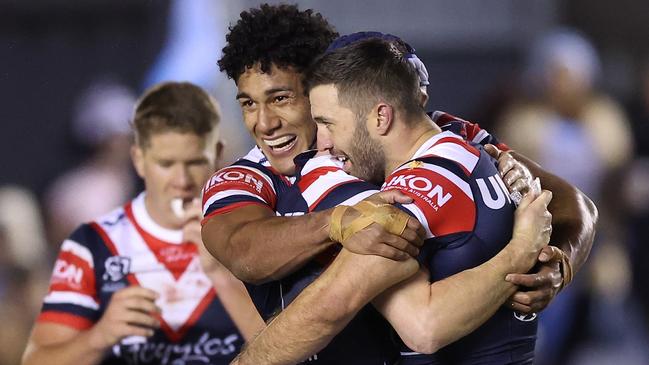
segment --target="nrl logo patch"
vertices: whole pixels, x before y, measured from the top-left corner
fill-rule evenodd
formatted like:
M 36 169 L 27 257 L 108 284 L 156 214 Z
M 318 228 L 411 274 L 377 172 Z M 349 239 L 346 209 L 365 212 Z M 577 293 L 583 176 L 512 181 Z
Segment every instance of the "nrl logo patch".
M 103 276 L 103 280 L 109 280 L 115 282 L 120 280 L 126 276 L 129 272 L 131 259 L 127 257 L 123 256 L 113 256 L 108 258 L 105 262 L 105 272 Z

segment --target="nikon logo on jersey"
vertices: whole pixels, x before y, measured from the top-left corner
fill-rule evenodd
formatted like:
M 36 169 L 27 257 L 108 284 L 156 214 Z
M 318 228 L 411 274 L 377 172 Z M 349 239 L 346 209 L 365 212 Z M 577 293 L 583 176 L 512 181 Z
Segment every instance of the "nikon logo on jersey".
M 242 182 L 251 186 L 259 193 L 261 193 L 263 187 L 263 183 L 261 178 L 256 177 L 249 173 L 238 170 L 232 169 L 228 169 L 220 172 L 211 177 L 205 187 L 205 193 L 213 186 L 220 183 L 229 182 Z
M 433 183 L 426 178 L 414 175 L 396 175 L 386 185 L 386 187 L 403 187 L 418 191 L 425 193 L 425 196 L 431 199 L 436 198 L 436 206 L 440 207 L 447 203 L 452 198 L 452 194 L 444 192 L 441 186 Z

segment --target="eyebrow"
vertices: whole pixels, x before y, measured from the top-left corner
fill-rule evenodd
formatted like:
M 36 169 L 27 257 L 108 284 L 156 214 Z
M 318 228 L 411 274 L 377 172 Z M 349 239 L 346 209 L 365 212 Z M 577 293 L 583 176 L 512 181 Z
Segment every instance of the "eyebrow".
M 317 117 L 313 117 L 314 121 L 317 123 L 327 123 L 327 118 L 326 118 L 322 116 L 315 116 Z
M 265 95 L 271 95 L 278 92 L 283 92 L 287 91 L 294 92 L 294 88 L 287 86 L 279 86 L 281 87 L 277 87 L 264 91 Z M 243 98 L 250 98 L 250 97 L 247 93 L 243 92 L 239 92 L 238 94 L 237 92 L 236 98 L 237 100 Z

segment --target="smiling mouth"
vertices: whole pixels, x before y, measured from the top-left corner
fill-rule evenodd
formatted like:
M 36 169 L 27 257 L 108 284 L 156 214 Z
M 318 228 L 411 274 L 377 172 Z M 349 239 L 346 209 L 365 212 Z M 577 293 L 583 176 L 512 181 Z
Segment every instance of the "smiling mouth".
M 295 144 L 297 140 L 297 135 L 288 135 L 272 140 L 264 140 L 264 143 L 270 148 L 272 152 L 276 152 L 278 153 L 287 151 L 291 149 Z

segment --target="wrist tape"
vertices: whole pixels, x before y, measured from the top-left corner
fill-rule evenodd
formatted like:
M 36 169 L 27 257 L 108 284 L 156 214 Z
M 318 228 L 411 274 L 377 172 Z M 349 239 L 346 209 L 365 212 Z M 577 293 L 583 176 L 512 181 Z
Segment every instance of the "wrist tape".
M 330 231 L 329 233 L 331 240 L 342 243 L 355 233 L 366 228 L 373 223 L 380 224 L 387 232 L 397 235 L 401 235 L 404 231 L 407 225 L 409 215 L 396 209 L 389 204 L 378 204 L 366 201 L 362 201 L 353 206 L 339 206 L 334 209 L 331 216 Z M 342 219 L 347 209 L 353 209 L 362 214 L 349 223 L 346 227 L 342 228 Z

